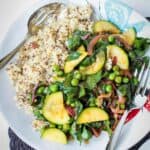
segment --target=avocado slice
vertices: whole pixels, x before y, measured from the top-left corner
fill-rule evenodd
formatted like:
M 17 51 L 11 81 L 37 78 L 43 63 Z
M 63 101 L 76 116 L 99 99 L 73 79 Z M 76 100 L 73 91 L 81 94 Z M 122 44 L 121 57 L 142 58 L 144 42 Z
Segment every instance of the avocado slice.
M 115 45 L 110 45 L 108 46 L 107 47 L 107 58 L 111 58 L 116 57 L 117 59 L 117 64 L 121 69 L 126 70 L 129 68 L 129 61 L 128 56 L 125 51 L 121 48 Z
M 81 45 L 77 50 L 79 52 L 85 52 L 86 50 L 84 46 L 85 45 Z
M 64 72 L 66 73 L 70 73 L 82 60 L 87 56 L 87 52 L 80 49 L 79 52 L 81 55 L 79 56 L 80 57 L 74 60 L 66 61 L 64 67 Z
M 134 42 L 136 37 L 136 33 L 134 28 L 131 28 L 129 29 L 123 33 L 124 38 L 126 41 L 130 46 L 133 45 Z
M 96 56 L 96 61 L 89 66 L 88 66 L 81 70 L 81 73 L 84 74 L 89 75 L 94 74 L 101 70 L 104 65 L 105 61 L 105 55 L 104 51 L 100 51 Z
M 42 135 L 42 138 L 47 140 L 52 141 L 63 144 L 67 144 L 67 138 L 65 134 L 60 130 L 55 128 L 47 128 L 49 129 L 45 129 Z
M 70 118 L 64 106 L 63 99 L 63 93 L 61 92 L 55 92 L 57 93 L 52 93 L 52 94 L 47 96 L 44 102 L 44 105 L 42 109 L 42 112 L 45 118 L 49 121 L 56 124 L 64 124 L 68 123 Z
M 110 22 L 102 20 L 103 21 L 99 21 L 95 22 L 94 27 L 93 25 L 93 29 L 94 33 L 111 33 L 116 34 L 120 33 L 119 27 L 118 29 L 114 24 L 113 24 Z
M 112 34 L 112 36 L 116 37 L 114 38 L 119 38 L 122 42 L 124 46 L 128 49 L 130 45 L 130 48 L 132 46 L 134 42 L 136 37 L 136 33 L 134 29 L 135 28 L 131 28 L 126 31 L 122 33 L 124 34 Z
M 103 110 L 97 107 L 91 107 L 87 108 L 82 111 L 77 119 L 77 124 L 82 124 L 89 123 L 93 122 L 100 121 L 108 120 L 109 118 L 108 114 Z

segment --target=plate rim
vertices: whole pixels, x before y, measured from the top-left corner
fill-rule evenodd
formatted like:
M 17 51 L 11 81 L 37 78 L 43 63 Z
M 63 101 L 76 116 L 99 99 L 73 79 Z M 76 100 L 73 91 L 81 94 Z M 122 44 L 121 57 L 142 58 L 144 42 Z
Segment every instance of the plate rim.
M 53 2 L 62 2 L 65 0 L 44 0 L 42 1 L 38 1 L 33 4 L 28 8 L 23 11 L 24 12 L 20 14 L 19 17 L 18 17 L 12 22 L 4 36 L 3 38 L 2 36 L 2 40 L 0 44 L 0 48 L 3 45 L 4 41 L 6 39 L 6 35 L 7 37 L 9 32 L 10 31 L 12 26 L 19 21 L 21 17 L 25 17 L 25 15 L 31 11 L 33 11 L 33 10 L 38 8 L 40 5 L 40 7 L 45 5 L 46 4 Z M 3 112 L 1 108 L 2 106 L 0 102 L 0 110 L 6 121 L 11 129 L 15 132 L 17 136 L 27 144 L 34 148 L 38 149 L 37 145 L 28 140 L 27 139 L 18 129 L 14 127 L 12 123 L 7 119 L 9 118 L 5 115 L 4 110 Z M 139 13 L 133 9 L 133 10 L 136 14 L 140 16 L 144 19 L 145 19 L 146 22 L 149 22 L 146 18 Z M 123 4 L 128 7 L 132 9 L 131 7 L 124 3 L 117 0 L 116 0 L 116 4 L 118 2 Z

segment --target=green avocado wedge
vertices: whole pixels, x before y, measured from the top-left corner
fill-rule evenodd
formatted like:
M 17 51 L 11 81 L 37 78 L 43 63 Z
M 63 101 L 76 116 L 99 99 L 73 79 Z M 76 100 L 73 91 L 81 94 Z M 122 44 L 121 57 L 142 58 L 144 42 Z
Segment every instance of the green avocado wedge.
M 103 21 L 99 21 L 95 22 L 94 27 L 93 25 L 93 29 L 94 33 L 109 33 L 116 34 L 120 33 L 120 31 L 115 25 L 110 22 L 102 20 Z
M 116 57 L 117 59 L 117 64 L 121 69 L 126 70 L 129 68 L 129 61 L 128 56 L 125 51 L 121 48 L 115 45 L 110 45 L 108 46 L 107 47 L 107 58 L 112 58 Z
M 87 52 L 82 50 L 79 50 L 79 53 L 82 55 L 78 56 L 80 57 L 74 60 L 66 61 L 64 67 L 64 72 L 66 73 L 70 73 L 82 60 L 87 56 Z
M 128 30 L 123 33 L 124 38 L 127 43 L 131 46 L 132 46 L 134 42 L 136 37 L 136 33 L 134 28 L 129 28 Z
M 67 144 L 67 138 L 65 134 L 60 130 L 55 128 L 50 128 L 46 129 L 43 131 L 42 138 L 46 140 L 55 142 L 63 144 Z
M 100 51 L 96 56 L 96 61 L 89 66 L 88 66 L 81 70 L 81 73 L 87 75 L 95 74 L 96 73 L 101 70 L 104 65 L 105 61 L 105 55 L 104 51 Z
M 61 92 L 55 92 L 57 93 L 52 93 L 52 94 L 47 96 L 44 102 L 44 106 L 43 107 L 42 112 L 45 118 L 49 121 L 56 124 L 64 124 L 68 123 L 70 118 L 67 111 L 66 110 L 64 106 L 63 99 L 63 93 Z
M 82 111 L 77 119 L 77 124 L 82 124 L 89 123 L 93 122 L 100 121 L 108 120 L 109 118 L 107 113 L 103 110 L 97 107 L 88 107 L 90 108 L 86 108 Z

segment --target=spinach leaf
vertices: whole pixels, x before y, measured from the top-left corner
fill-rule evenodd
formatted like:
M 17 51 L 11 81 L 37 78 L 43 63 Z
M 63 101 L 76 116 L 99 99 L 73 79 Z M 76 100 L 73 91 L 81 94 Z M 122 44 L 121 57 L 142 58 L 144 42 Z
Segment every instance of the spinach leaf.
M 82 66 L 88 66 L 95 62 L 96 58 L 95 54 L 96 56 L 95 52 L 92 56 L 88 57 L 87 57 L 79 64 Z
M 66 45 L 69 50 L 74 50 L 81 45 L 81 40 L 80 36 L 76 35 L 73 35 L 73 36 L 69 38 L 66 42 Z
M 73 52 L 67 57 L 67 61 L 69 61 L 73 60 L 78 59 L 81 54 L 82 53 L 80 53 L 76 51 L 77 52 Z
M 102 77 L 102 72 L 98 72 L 98 73 L 91 75 L 87 76 L 87 78 L 85 82 L 85 87 L 88 89 L 92 90 L 101 79 Z
M 77 129 L 77 134 L 76 132 L 77 139 L 80 143 L 81 145 L 82 139 L 82 128 L 81 127 Z
M 71 73 L 67 74 L 67 75 L 63 84 L 62 84 L 60 89 L 63 90 L 64 94 L 65 94 L 69 97 L 72 98 L 78 94 L 78 87 L 72 87 L 71 85 L 71 81 L 73 77 L 73 73 Z
M 70 131 L 70 135 L 74 138 L 76 138 L 77 126 L 75 122 L 71 125 Z
M 81 37 L 86 35 L 87 34 L 91 32 L 86 31 L 76 30 L 73 34 L 73 35 L 77 35 Z
M 83 105 L 80 101 L 76 101 L 76 106 L 75 110 L 77 115 L 81 114 L 80 113 L 83 109 Z
M 69 86 L 71 87 L 64 87 L 63 92 L 64 90 L 64 95 L 65 93 L 68 97 L 72 98 L 77 95 L 78 91 L 78 88 L 77 87 L 73 87 Z
M 33 113 L 36 118 L 36 119 L 41 120 L 45 120 L 44 116 L 42 115 L 41 110 L 40 110 L 36 108 L 34 108 Z
M 134 46 L 133 46 L 135 54 L 137 57 L 141 57 L 144 56 L 150 45 L 149 39 L 141 37 L 139 37 L 135 39 Z
M 105 52 L 107 45 L 108 47 L 109 43 L 108 41 L 99 40 L 96 45 L 95 48 L 97 52 L 98 50 L 98 52 L 102 50 L 104 50 Z
M 111 137 L 112 134 L 112 130 L 110 126 L 110 121 L 108 120 L 106 121 L 104 121 L 105 130 L 106 130 Z
M 118 92 L 121 96 L 125 96 L 127 93 L 128 89 L 128 85 L 126 84 L 120 86 L 119 85 Z
M 84 96 L 85 96 L 86 92 L 84 87 L 82 86 L 80 86 L 79 97 L 80 98 Z
M 71 81 L 73 78 L 73 73 L 71 72 L 72 73 L 68 73 L 65 78 L 64 85 L 63 83 L 64 87 L 72 86 L 71 85 Z
M 92 132 L 91 134 L 90 130 L 88 130 L 84 125 L 83 130 L 81 136 L 83 140 L 89 140 L 92 136 Z
M 90 127 L 95 128 L 99 128 L 103 126 L 103 122 L 94 122 L 87 125 Z
M 84 31 L 76 30 L 72 35 L 66 42 L 66 45 L 68 49 L 72 51 L 73 50 L 74 50 L 82 44 L 87 45 L 88 45 L 87 40 L 83 40 L 82 37 L 89 33 L 89 32 Z

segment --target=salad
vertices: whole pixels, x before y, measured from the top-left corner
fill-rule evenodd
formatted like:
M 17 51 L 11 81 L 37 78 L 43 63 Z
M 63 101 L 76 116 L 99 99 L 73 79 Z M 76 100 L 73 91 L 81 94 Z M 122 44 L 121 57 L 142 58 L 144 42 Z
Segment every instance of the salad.
M 78 140 L 80 143 L 84 141 L 89 141 L 93 136 L 98 137 L 103 129 L 110 135 L 112 134 L 126 108 L 130 107 L 134 92 L 139 81 L 134 75 L 135 69 L 140 70 L 143 61 L 147 62 L 149 58 L 144 56 L 150 43 L 150 40 L 142 37 L 137 37 L 135 29 L 131 28 L 123 32 L 115 25 L 107 21 L 102 20 L 100 21 L 96 21 L 93 26 L 93 32 L 91 32 L 76 30 L 68 39 L 65 44 L 69 52 L 68 56 L 63 67 L 58 66 L 57 64 L 53 66 L 53 71 L 54 73 L 53 80 L 50 84 L 40 83 L 34 87 L 31 97 L 31 103 L 34 108 L 33 112 L 37 119 L 47 122 L 47 125 L 42 128 L 41 133 L 42 138 L 65 144 L 71 139 Z

